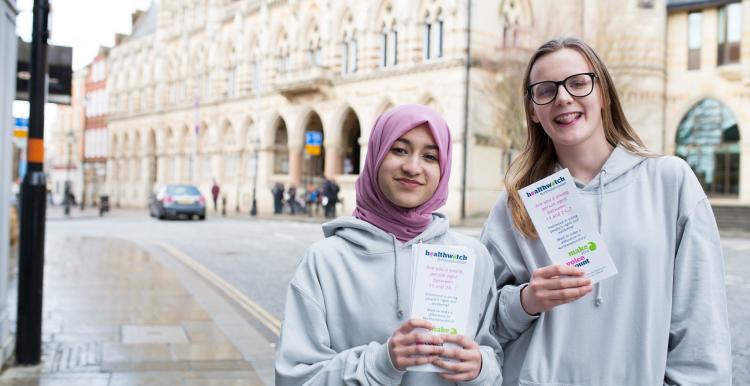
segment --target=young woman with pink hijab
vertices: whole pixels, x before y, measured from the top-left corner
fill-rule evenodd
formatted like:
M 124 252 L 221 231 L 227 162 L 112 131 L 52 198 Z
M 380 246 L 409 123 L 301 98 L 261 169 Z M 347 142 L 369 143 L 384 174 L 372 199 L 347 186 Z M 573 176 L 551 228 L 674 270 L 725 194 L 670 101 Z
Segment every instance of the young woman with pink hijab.
M 446 123 L 433 109 L 420 105 L 403 105 L 385 112 L 376 121 L 370 137 L 364 168 L 356 183 L 357 206 L 352 217 L 343 217 L 323 225 L 325 239 L 314 244 L 307 251 L 290 283 L 276 362 L 276 385 L 493 385 L 501 383 L 500 371 L 502 350 L 492 331 L 503 340 L 512 338 L 511 333 L 492 326 L 497 298 L 491 258 L 483 245 L 472 238 L 449 231 L 448 218 L 435 211 L 446 203 L 451 165 L 451 135 Z M 411 252 L 414 243 L 463 246 L 470 248 L 476 258 L 467 336 L 433 335 L 418 332 L 435 327 L 425 320 L 410 319 L 413 262 Z M 407 367 L 431 363 L 448 371 L 440 373 L 406 371 Z M 443 348 L 442 343 L 455 343 L 459 348 Z

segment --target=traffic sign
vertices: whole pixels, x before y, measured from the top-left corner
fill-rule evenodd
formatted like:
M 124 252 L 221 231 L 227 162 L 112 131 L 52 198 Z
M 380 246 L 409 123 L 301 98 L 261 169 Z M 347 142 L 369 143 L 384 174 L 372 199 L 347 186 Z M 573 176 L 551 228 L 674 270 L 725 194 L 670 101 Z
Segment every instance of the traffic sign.
M 321 146 L 317 145 L 307 145 L 306 144 L 305 149 L 307 155 L 315 156 L 319 156 L 321 153 Z
M 307 145 L 320 146 L 322 145 L 323 134 L 321 132 L 309 131 L 311 132 L 306 132 L 305 138 L 306 138 L 305 144 Z
M 323 136 L 321 132 L 311 131 L 305 133 L 305 154 L 313 156 L 319 156 L 321 153 L 321 149 Z

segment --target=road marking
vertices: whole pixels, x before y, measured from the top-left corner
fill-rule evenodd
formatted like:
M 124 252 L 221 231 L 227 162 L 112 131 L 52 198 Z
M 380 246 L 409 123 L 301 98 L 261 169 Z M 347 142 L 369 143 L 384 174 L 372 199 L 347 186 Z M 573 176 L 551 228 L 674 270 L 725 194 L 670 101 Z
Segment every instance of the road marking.
M 221 290 L 228 296 L 235 301 L 247 312 L 252 315 L 267 328 L 277 336 L 280 336 L 281 322 L 271 314 L 223 279 L 192 258 L 171 245 L 160 241 L 155 241 L 154 244 L 160 247 Z
M 295 238 L 294 236 L 282 233 L 276 232 L 275 231 L 274 236 L 281 238 L 282 238 L 293 241 Z

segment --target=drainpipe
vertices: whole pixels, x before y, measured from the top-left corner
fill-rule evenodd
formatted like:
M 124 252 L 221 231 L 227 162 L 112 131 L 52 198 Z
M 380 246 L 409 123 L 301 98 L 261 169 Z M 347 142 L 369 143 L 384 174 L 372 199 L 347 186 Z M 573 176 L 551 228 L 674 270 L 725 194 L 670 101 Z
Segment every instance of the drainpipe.
M 460 218 L 466 219 L 466 205 L 467 183 L 468 138 L 469 122 L 469 102 L 470 80 L 471 58 L 471 14 L 472 0 L 467 0 L 467 25 L 466 48 L 465 78 L 464 113 L 464 124 L 462 136 L 462 145 L 463 149 L 462 154 L 462 184 L 461 205 Z
M 662 113 L 661 146 L 661 154 L 665 154 L 666 150 L 666 133 L 668 129 L 667 126 L 667 113 L 669 72 L 667 67 L 668 63 L 668 52 L 669 10 L 665 9 L 665 14 L 663 34 L 663 52 L 662 65 L 663 81 L 662 104 Z

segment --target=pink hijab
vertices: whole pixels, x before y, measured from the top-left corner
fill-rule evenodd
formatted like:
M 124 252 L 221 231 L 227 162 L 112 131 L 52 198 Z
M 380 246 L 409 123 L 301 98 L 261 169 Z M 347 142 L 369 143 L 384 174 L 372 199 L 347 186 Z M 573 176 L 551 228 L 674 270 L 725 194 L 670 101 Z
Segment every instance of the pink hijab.
M 449 127 L 443 118 L 432 109 L 423 105 L 412 104 L 395 107 L 378 116 L 371 133 L 364 167 L 356 182 L 356 208 L 353 213 L 354 217 L 370 223 L 387 232 L 395 235 L 397 239 L 403 242 L 413 239 L 428 227 L 432 219 L 432 212 L 446 203 L 451 166 L 451 139 Z M 418 207 L 412 208 L 403 208 L 397 206 L 387 199 L 380 189 L 377 179 L 379 167 L 395 141 L 409 131 L 423 124 L 427 125 L 439 150 L 440 180 L 432 197 Z

